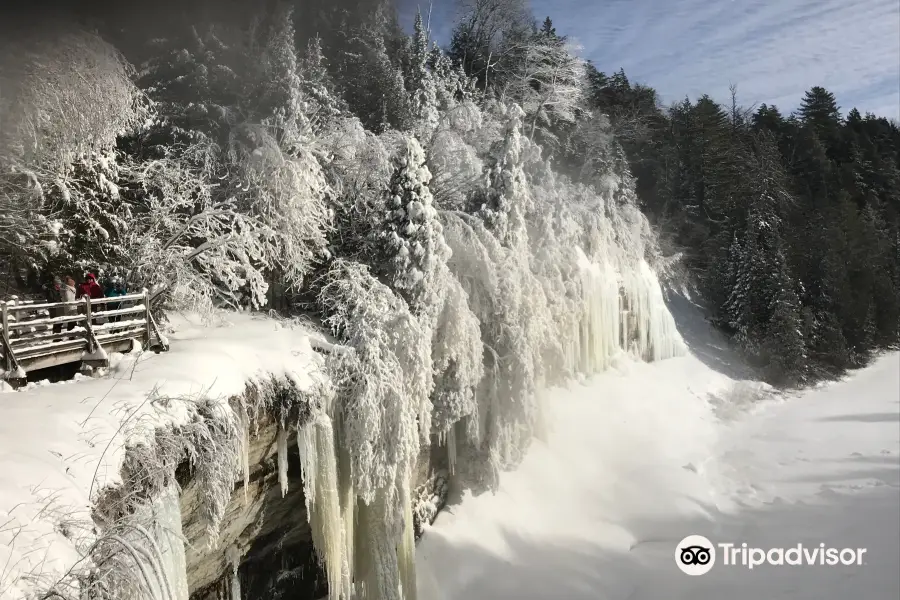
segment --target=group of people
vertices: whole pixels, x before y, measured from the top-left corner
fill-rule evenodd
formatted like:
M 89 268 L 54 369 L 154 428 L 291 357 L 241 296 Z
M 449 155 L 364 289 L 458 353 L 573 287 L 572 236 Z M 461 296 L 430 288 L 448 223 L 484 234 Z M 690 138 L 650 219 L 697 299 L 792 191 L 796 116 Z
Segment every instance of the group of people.
M 51 303 L 73 303 L 85 297 L 93 299 L 120 297 L 127 295 L 127 290 L 123 280 L 119 277 L 111 278 L 105 290 L 101 287 L 93 273 L 86 273 L 81 284 L 77 284 L 72 276 L 55 277 L 53 284 L 48 293 L 47 301 Z M 60 307 L 51 317 L 69 316 L 77 314 L 79 307 L 75 305 Z M 118 303 L 107 303 L 106 310 L 115 310 L 121 307 Z M 56 323 L 53 328 L 54 333 L 62 332 L 62 323 Z M 75 323 L 71 322 L 67 324 L 67 330 L 74 329 Z M 118 321 L 121 317 L 113 316 L 109 321 Z

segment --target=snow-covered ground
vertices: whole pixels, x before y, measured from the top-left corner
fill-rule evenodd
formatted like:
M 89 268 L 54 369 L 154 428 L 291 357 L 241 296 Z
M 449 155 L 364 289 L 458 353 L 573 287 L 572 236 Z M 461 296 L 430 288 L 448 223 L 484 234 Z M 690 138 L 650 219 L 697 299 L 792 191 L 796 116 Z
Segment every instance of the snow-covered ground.
M 230 313 L 222 315 L 217 326 L 205 327 L 196 318 L 172 314 L 171 351 L 162 354 L 138 353 L 110 356 L 111 366 L 105 378 L 83 378 L 56 384 L 31 384 L 24 391 L 0 393 L 0 600 L 15 599 L 58 577 L 79 559 L 78 546 L 91 541 L 91 532 L 82 528 L 90 522 L 90 506 L 100 488 L 117 483 L 126 445 L 140 442 L 159 425 L 180 423 L 192 417 L 192 400 L 205 398 L 225 400 L 243 392 L 248 381 L 259 375 L 275 374 L 291 377 L 301 390 L 311 384 L 319 365 L 305 330 L 289 327 L 269 318 Z
M 546 443 L 535 443 L 520 470 L 504 475 L 497 495 L 466 496 L 441 515 L 418 548 L 419 597 L 428 600 L 660 599 L 783 598 L 886 600 L 900 598 L 900 355 L 892 353 L 844 379 L 786 397 L 772 394 L 766 386 L 734 380 L 735 370 L 706 342 L 692 345 L 692 354 L 650 365 L 622 360 L 610 371 L 584 384 L 551 393 L 547 403 L 553 426 Z M 866 548 L 861 566 L 723 566 L 721 552 L 708 575 L 691 577 L 679 571 L 675 561 L 676 545 L 689 534 L 704 535 L 715 544 L 730 543 L 763 549 L 805 547 Z

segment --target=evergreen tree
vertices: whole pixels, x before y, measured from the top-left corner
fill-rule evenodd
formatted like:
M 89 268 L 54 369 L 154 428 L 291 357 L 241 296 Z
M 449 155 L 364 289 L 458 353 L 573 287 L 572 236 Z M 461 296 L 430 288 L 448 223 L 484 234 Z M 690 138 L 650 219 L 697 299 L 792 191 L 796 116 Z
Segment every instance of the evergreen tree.
M 377 22 L 341 29 L 336 47 L 340 49 L 335 58 L 337 77 L 343 91 L 343 96 L 350 110 L 359 117 L 366 128 L 379 133 L 389 129 L 406 130 L 410 124 L 410 108 L 401 68 L 391 60 L 388 50 L 386 26 Z
M 510 110 L 506 126 L 505 137 L 497 149 L 493 162 L 487 174 L 487 186 L 474 195 L 475 212 L 480 216 L 503 246 L 514 247 L 525 242 L 525 216 L 531 205 L 529 191 L 523 166 L 526 159 L 526 153 L 530 148 L 529 143 L 522 133 L 523 120 L 525 115 L 515 104 Z
M 807 91 L 801 103 L 798 113 L 803 123 L 811 127 L 825 144 L 829 151 L 833 152 L 839 143 L 841 119 L 840 110 L 834 95 L 822 87 L 816 86 Z
M 410 109 L 421 139 L 427 139 L 438 123 L 438 95 L 437 86 L 429 65 L 432 55 L 429 46 L 428 36 L 423 23 L 421 11 L 418 11 L 415 19 L 414 30 L 406 63 L 406 88 L 410 97 Z
M 382 224 L 377 224 L 373 229 L 374 244 L 377 249 L 378 258 L 372 261 L 376 268 L 409 304 L 412 311 L 417 314 L 428 313 L 433 320 L 436 316 L 445 283 L 449 253 L 428 186 L 431 176 L 425 164 L 424 152 L 415 138 L 407 138 L 404 149 L 396 159 L 385 206 Z
M 335 120 L 347 110 L 345 105 L 337 95 L 336 87 L 327 66 L 327 61 L 323 53 L 321 39 L 317 36 L 309 41 L 306 51 L 301 60 L 299 68 L 300 88 L 305 93 L 305 101 L 304 112 L 309 121 L 313 134 L 319 134 L 327 130 L 333 125 Z
M 790 200 L 775 141 L 770 134 L 761 134 L 757 139 L 752 168 L 753 189 L 743 239 L 733 241 L 729 255 L 730 264 L 728 270 L 734 286 L 724 307 L 731 326 L 737 333 L 737 341 L 749 355 L 759 360 L 773 378 L 785 381 L 803 372 L 805 348 L 801 325 L 800 304 L 784 251 L 782 209 Z

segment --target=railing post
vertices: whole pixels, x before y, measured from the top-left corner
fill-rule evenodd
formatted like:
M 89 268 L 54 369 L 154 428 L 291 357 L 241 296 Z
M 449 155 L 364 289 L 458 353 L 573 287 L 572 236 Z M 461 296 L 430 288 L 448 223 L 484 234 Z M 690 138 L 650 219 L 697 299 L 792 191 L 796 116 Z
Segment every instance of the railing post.
M 88 348 L 88 353 L 94 353 L 96 349 L 93 342 L 94 338 L 92 328 L 92 317 L 91 300 L 89 295 L 85 295 L 84 300 L 86 320 L 85 323 Z
M 11 349 L 6 342 L 10 339 L 8 325 L 8 309 L 6 301 L 0 301 L 0 325 L 2 325 L 2 330 L 0 330 L 0 335 L 2 335 L 5 348 L 5 369 L 7 372 L 11 372 L 13 368 L 12 363 Z
M 143 301 L 145 308 L 144 314 L 145 322 L 145 342 L 144 346 L 146 350 L 150 351 L 152 340 L 150 298 L 149 292 L 147 288 L 143 288 L 142 292 L 143 296 Z

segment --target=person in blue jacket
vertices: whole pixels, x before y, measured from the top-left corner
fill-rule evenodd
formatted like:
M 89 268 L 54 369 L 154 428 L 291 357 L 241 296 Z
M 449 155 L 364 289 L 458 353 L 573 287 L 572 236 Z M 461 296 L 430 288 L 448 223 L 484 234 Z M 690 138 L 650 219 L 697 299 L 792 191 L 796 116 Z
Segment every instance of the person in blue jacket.
M 122 278 L 120 277 L 114 277 L 111 280 L 105 291 L 105 296 L 108 298 L 119 297 L 127 295 L 126 287 Z M 122 303 L 108 303 L 108 310 L 116 310 L 122 307 Z M 119 322 L 121 319 L 121 315 L 109 317 L 111 322 Z

